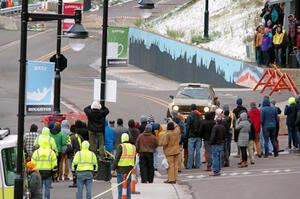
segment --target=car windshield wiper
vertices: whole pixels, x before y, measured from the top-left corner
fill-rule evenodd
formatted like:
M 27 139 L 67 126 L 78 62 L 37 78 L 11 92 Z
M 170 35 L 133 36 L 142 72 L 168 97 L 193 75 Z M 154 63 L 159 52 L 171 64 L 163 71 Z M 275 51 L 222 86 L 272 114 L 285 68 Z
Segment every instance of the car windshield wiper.
M 189 98 L 193 98 L 193 96 L 183 93 L 181 93 L 179 94 L 185 96 Z

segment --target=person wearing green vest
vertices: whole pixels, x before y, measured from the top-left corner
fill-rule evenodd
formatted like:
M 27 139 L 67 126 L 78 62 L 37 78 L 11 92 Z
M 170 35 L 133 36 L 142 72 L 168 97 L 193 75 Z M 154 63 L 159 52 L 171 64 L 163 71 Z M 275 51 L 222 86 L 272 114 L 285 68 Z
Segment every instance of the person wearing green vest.
M 48 139 L 41 139 L 40 142 L 40 147 L 33 153 L 31 162 L 32 161 L 36 166 L 36 167 L 40 172 L 42 179 L 42 183 L 44 191 L 44 198 L 46 199 L 50 199 L 50 196 L 51 180 L 53 170 L 57 167 L 57 160 L 55 152 L 50 148 L 49 147 Z
M 63 153 L 62 149 L 66 146 L 67 142 L 67 140 L 64 134 L 61 130 L 61 124 L 59 122 L 55 122 L 53 128 L 50 128 L 50 135 L 55 141 L 57 149 L 57 161 L 58 169 L 55 180 L 58 182 L 60 180 L 61 182 L 62 178 L 59 178 L 60 168 L 63 168 L 59 165 L 61 164 L 62 154 Z
M 135 165 L 136 147 L 132 144 L 129 141 L 129 136 L 126 132 L 121 135 L 121 143 L 117 148 L 115 159 L 113 163 L 112 169 L 113 171 L 117 170 L 117 183 L 120 184 L 124 179 L 128 177 L 127 184 L 127 199 L 131 199 L 131 190 L 130 186 L 131 182 L 131 171 L 134 167 Z M 122 184 L 118 186 L 118 199 L 122 199 L 122 194 L 123 184 Z
M 72 170 L 76 171 L 77 181 L 77 188 L 76 199 L 82 199 L 83 197 L 83 191 L 84 185 L 86 188 L 86 199 L 91 199 L 92 197 L 91 192 L 92 194 L 93 175 L 93 171 L 97 171 L 98 167 L 97 160 L 95 153 L 89 150 L 90 145 L 88 141 L 83 141 L 81 147 L 82 145 L 82 149 L 75 154 L 72 165 Z
M 55 141 L 50 135 L 50 129 L 46 127 L 45 126 L 42 130 L 42 133 L 35 139 L 34 144 L 34 148 L 37 149 L 40 147 L 42 140 L 46 140 L 47 142 L 47 144 L 46 145 L 54 151 L 57 152 L 57 149 Z

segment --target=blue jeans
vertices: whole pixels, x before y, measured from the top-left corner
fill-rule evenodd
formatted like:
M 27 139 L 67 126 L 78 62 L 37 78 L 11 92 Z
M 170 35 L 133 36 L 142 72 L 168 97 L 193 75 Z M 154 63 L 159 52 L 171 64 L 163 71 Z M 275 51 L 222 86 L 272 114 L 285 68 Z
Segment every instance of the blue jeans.
M 275 54 L 276 62 L 279 66 L 283 66 L 283 60 L 282 62 L 283 56 L 282 58 L 283 54 L 283 49 L 281 48 L 275 48 L 274 51 L 275 49 Z
M 296 53 L 296 58 L 299 66 L 300 64 L 300 50 L 297 50 Z
M 266 153 L 265 150 L 265 146 L 264 148 L 265 144 L 265 140 L 264 137 L 263 128 L 261 128 L 260 139 L 261 153 L 265 154 Z M 271 140 L 266 141 L 268 142 L 269 150 L 269 151 L 273 151 L 273 147 L 270 141 Z
M 127 181 L 127 199 L 131 199 L 131 175 L 130 175 Z M 123 174 L 117 173 L 117 182 L 119 185 L 122 181 L 123 182 L 125 175 L 126 174 Z M 118 186 L 118 199 L 121 199 L 122 198 L 122 194 L 123 184 L 122 184 Z
M 261 47 L 256 47 L 255 50 L 256 56 L 256 60 L 257 66 L 259 66 L 260 67 L 262 63 L 262 54 Z
M 229 165 L 229 161 L 230 163 L 229 159 L 231 151 L 231 145 L 232 137 L 232 133 L 231 136 L 227 136 L 225 137 L 224 150 L 224 160 L 221 162 L 224 164 Z
M 265 127 L 263 132 L 264 136 L 264 139 L 265 141 L 270 139 L 271 142 L 273 147 L 274 155 L 275 157 L 278 156 L 278 153 L 276 145 L 275 138 L 276 127 Z M 269 144 L 270 143 L 266 142 L 264 143 L 265 153 L 264 157 L 268 157 L 269 155 Z
M 263 51 L 263 55 L 264 63 L 266 66 L 267 68 L 270 64 L 270 56 L 269 51 Z
M 296 129 L 295 125 L 287 125 L 288 129 L 288 146 L 290 149 L 293 142 L 294 147 L 298 148 L 297 132 Z
M 188 141 L 188 159 L 187 168 L 190 169 L 193 167 L 194 161 L 194 155 L 195 157 L 195 168 L 200 168 L 201 164 L 201 152 L 202 140 L 199 138 L 189 138 Z
M 91 199 L 92 197 L 92 191 L 93 177 L 93 173 L 90 171 L 81 171 L 83 172 L 78 172 L 76 173 L 77 177 L 77 192 L 76 199 L 82 199 L 83 197 L 83 193 L 84 185 L 86 188 L 86 199 Z
M 212 148 L 212 168 L 213 172 L 217 174 L 220 173 L 221 169 L 222 161 L 222 157 L 223 153 L 224 145 L 213 145 L 211 146 Z
M 46 199 L 50 199 L 50 193 L 52 178 L 50 177 L 47 178 L 42 180 L 42 184 L 44 193 L 44 198 Z

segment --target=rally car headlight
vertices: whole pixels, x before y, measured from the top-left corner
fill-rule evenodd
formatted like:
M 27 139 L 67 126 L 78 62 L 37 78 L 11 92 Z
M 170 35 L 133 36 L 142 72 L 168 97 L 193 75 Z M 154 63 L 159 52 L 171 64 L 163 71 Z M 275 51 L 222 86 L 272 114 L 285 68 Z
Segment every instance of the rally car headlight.
M 179 107 L 177 106 L 173 106 L 173 110 L 175 111 L 179 111 Z
M 208 107 L 204 107 L 204 112 L 206 113 L 210 111 L 210 108 Z

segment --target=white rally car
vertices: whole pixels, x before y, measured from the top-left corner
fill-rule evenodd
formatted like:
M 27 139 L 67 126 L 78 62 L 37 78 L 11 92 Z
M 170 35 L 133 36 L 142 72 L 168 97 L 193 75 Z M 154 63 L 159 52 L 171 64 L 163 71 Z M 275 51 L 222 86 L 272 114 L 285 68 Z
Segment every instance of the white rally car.
M 169 105 L 167 112 L 167 117 L 171 117 L 171 112 L 172 110 L 176 110 L 186 118 L 187 116 L 191 111 L 191 104 L 196 104 L 197 108 L 202 114 L 206 112 L 215 112 L 219 105 L 220 104 L 211 85 L 206 84 L 194 83 L 182 83 L 184 84 L 180 84 L 177 90 L 177 94 L 175 96 L 171 96 L 169 97 L 173 100 L 172 101 Z

